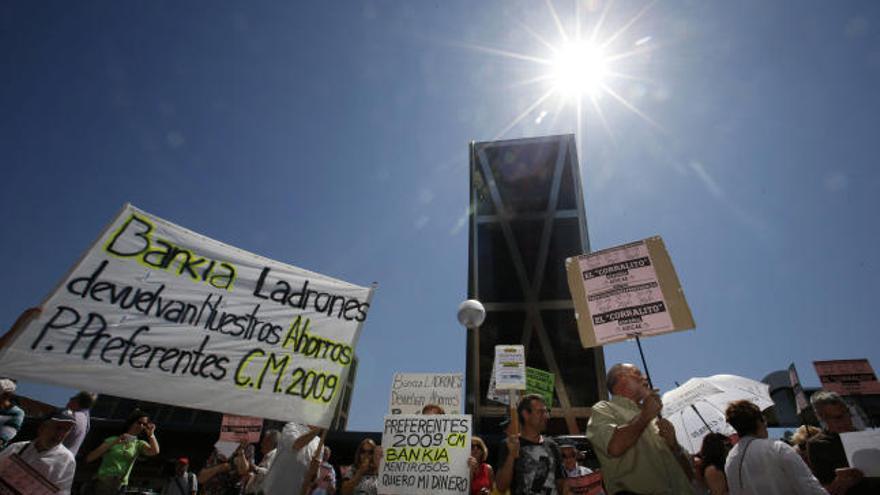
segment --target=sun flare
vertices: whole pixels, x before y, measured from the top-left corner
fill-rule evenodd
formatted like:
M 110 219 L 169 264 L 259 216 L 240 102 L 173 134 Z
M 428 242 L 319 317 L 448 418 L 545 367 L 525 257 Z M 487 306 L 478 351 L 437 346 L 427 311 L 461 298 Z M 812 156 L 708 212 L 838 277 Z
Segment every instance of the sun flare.
M 620 24 L 605 21 L 613 2 L 607 1 L 599 11 L 600 2 L 590 3 L 586 8 L 586 18 L 581 20 L 584 7 L 576 3 L 573 16 L 562 18 L 558 15 L 551 0 L 545 0 L 558 36 L 556 41 L 547 38 L 526 23 L 518 23 L 523 31 L 549 50 L 541 54 L 518 52 L 510 49 L 468 44 L 463 46 L 488 54 L 522 62 L 537 68 L 535 76 L 514 83 L 513 87 L 532 85 L 543 86 L 542 91 L 498 132 L 494 139 L 499 139 L 530 115 L 534 124 L 553 123 L 565 109 L 574 109 L 576 124 L 576 136 L 582 136 L 585 113 L 589 108 L 613 140 L 614 135 L 607 121 L 602 100 L 606 97 L 633 113 L 655 128 L 661 127 L 637 107 L 637 97 L 629 96 L 622 88 L 622 84 L 655 85 L 653 81 L 639 75 L 640 61 L 658 47 L 650 33 L 633 33 L 631 29 L 657 0 L 648 1 L 626 21 Z M 573 19 L 569 26 L 564 26 L 564 19 Z
M 554 89 L 565 98 L 575 99 L 585 95 L 594 98 L 600 96 L 608 73 L 608 62 L 600 46 L 588 42 L 581 41 L 569 43 L 559 49 L 552 60 L 551 68 L 551 75 Z

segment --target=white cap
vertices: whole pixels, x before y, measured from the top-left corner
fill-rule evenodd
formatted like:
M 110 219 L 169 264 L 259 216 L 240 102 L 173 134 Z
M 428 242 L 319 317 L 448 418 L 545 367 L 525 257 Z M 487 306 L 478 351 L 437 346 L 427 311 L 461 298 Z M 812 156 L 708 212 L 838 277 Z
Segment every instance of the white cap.
M 16 385 L 14 381 L 10 379 L 6 378 L 0 378 L 0 393 L 14 393 L 16 389 Z

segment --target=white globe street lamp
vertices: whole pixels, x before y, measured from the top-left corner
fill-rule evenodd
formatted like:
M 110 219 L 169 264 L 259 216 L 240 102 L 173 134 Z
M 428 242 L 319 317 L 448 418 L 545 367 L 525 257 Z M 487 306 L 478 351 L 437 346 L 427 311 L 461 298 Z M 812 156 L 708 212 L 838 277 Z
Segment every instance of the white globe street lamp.
M 478 300 L 470 299 L 462 302 L 458 309 L 457 317 L 461 325 L 469 329 L 473 329 L 478 327 L 484 322 L 486 314 L 483 305 Z

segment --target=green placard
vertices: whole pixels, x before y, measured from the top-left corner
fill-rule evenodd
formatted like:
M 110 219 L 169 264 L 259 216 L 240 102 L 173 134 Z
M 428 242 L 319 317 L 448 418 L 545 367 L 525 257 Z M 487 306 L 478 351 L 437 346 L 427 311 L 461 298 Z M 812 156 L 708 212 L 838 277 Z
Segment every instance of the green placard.
M 526 394 L 537 394 L 543 397 L 548 408 L 553 406 L 554 389 L 555 379 L 554 374 L 543 370 L 527 367 L 526 370 Z

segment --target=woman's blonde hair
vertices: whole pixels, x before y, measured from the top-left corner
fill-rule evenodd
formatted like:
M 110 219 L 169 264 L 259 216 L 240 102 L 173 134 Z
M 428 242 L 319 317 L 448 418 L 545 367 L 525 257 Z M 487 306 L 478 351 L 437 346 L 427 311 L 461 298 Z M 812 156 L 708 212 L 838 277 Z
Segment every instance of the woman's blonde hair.
M 488 451 L 487 447 L 485 443 L 481 438 L 476 436 L 472 436 L 472 445 L 475 444 L 478 446 L 482 453 L 483 457 L 480 461 L 485 463 L 488 459 Z

